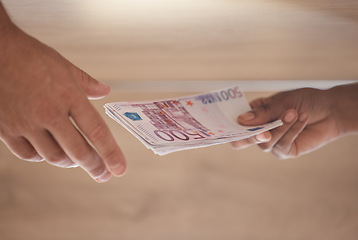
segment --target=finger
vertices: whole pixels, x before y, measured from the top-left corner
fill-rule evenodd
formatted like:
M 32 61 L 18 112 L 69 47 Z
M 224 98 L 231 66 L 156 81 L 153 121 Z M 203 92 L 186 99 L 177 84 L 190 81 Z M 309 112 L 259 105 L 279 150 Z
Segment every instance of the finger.
M 239 140 L 237 141 L 231 142 L 232 147 L 238 150 L 244 149 L 253 145 L 266 142 L 271 140 L 271 133 L 268 131 L 261 133 L 246 139 Z
M 302 113 L 299 117 L 298 121 L 295 122 L 290 128 L 279 140 L 274 146 L 272 150 L 272 153 L 278 157 L 284 159 L 295 157 L 299 156 L 299 150 L 298 146 L 296 142 L 297 137 L 298 137 L 307 124 L 308 116 L 306 113 Z
M 253 125 L 258 125 L 262 124 L 276 120 L 282 115 L 285 110 L 282 105 L 274 105 L 270 104 L 270 100 L 264 99 L 257 99 L 258 102 L 253 105 L 259 104 L 258 106 L 254 106 L 254 108 L 250 111 L 241 115 L 238 117 L 238 121 L 240 124 L 248 126 Z
M 96 151 L 90 146 L 86 140 L 82 135 L 76 128 L 72 123 L 69 118 L 64 117 L 63 120 L 59 120 L 60 124 L 55 124 L 49 127 L 49 129 L 65 153 L 76 163 L 89 174 L 92 178 L 98 182 L 105 182 L 110 179 L 112 174 L 109 172 L 103 161 Z
M 98 81 L 93 78 L 85 72 L 79 69 L 77 69 L 77 74 L 79 75 L 77 78 L 79 83 L 81 87 L 84 91 L 88 98 L 93 99 L 97 99 L 102 98 L 109 94 L 110 90 L 109 86 Z
M 81 131 L 89 140 L 93 145 L 103 160 L 108 169 L 112 174 L 116 176 L 120 176 L 124 174 L 126 170 L 126 162 L 123 154 L 113 137 L 109 129 L 99 114 L 93 106 L 87 101 L 82 102 L 73 106 L 70 113 L 73 119 Z
M 36 133 L 34 133 L 27 137 L 33 146 L 40 155 L 50 164 L 58 167 L 67 168 L 75 167 L 77 166 L 67 155 L 62 149 L 52 136 L 50 133 L 45 130 L 36 131 Z
M 12 152 L 15 155 L 19 158 L 23 160 L 34 162 L 39 162 L 44 161 L 43 157 L 37 153 L 37 152 L 34 147 L 30 144 L 28 140 L 23 137 L 5 137 L 1 139 L 3 140 L 3 141 Z
M 293 109 L 289 109 L 282 117 L 283 125 L 274 129 L 270 131 L 272 135 L 272 136 L 271 140 L 265 143 L 263 143 L 259 144 L 259 147 L 264 150 L 267 151 L 271 151 L 272 147 L 278 142 L 283 135 L 287 132 L 297 119 L 297 111 Z
M 258 98 L 250 102 L 251 109 L 252 107 L 253 109 L 261 105 L 266 105 L 270 103 L 271 99 L 272 98 Z

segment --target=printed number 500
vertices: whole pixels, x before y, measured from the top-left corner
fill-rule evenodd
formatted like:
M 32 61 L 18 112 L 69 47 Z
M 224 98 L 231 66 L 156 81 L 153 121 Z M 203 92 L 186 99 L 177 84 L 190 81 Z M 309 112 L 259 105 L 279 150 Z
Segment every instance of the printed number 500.
M 165 141 L 172 142 L 170 141 L 175 141 L 175 139 L 186 141 L 190 140 L 190 137 L 193 137 L 193 139 L 203 139 L 206 137 L 203 135 L 210 136 L 204 132 L 200 132 L 200 134 L 198 131 L 186 130 L 180 131 L 182 130 L 155 130 L 154 132 L 156 136 Z

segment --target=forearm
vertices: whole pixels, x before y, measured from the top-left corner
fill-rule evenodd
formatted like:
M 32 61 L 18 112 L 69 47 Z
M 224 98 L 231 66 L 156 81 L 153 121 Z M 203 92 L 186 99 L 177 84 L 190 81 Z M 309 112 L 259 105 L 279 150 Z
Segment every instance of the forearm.
M 342 135 L 354 133 L 358 133 L 358 83 L 353 83 L 355 84 L 350 84 L 337 86 L 327 90 L 328 101 L 330 101 L 332 109 L 332 112 L 337 123 L 337 127 L 338 127 Z

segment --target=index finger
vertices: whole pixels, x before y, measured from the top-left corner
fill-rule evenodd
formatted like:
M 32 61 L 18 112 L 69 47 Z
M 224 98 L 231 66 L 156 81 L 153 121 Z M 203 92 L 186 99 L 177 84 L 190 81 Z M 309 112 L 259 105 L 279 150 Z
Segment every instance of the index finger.
M 77 125 L 81 131 L 94 147 L 104 162 L 106 166 L 111 173 L 116 176 L 120 176 L 124 174 L 126 170 L 126 162 L 123 154 L 116 142 L 108 127 L 103 120 L 100 115 L 91 103 L 86 99 L 78 103 L 73 106 L 70 110 L 70 114 Z

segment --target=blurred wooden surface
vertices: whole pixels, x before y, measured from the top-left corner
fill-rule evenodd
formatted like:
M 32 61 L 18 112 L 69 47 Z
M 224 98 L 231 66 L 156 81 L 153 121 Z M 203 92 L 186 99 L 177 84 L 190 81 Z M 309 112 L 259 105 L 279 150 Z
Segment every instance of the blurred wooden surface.
M 56 49 L 65 56 L 97 78 L 110 81 L 127 80 L 202 80 L 243 79 L 247 80 L 316 79 L 320 80 L 333 79 L 358 79 L 358 0 L 302 0 L 270 0 L 126 0 L 61 0 L 3 0 L 16 23 L 30 33 Z
M 350 136 L 339 140 L 313 153 L 294 160 L 280 161 L 254 147 L 236 152 L 226 145 L 181 152 L 162 157 L 156 156 L 116 123 L 104 115 L 103 104 L 112 101 L 145 100 L 183 95 L 188 93 L 129 92 L 113 91 L 108 98 L 92 102 L 108 123 L 127 158 L 129 170 L 126 176 L 103 184 L 97 184 L 79 169 L 61 169 L 42 163 L 27 163 L 16 158 L 0 143 L 0 240 L 49 239 L 121 239 L 125 240 L 208 239 L 299 240 L 303 239 L 354 240 L 358 238 L 358 136 Z M 97 78 L 115 84 L 120 82 L 161 80 L 169 82 L 173 80 L 248 80 L 313 79 L 317 80 L 336 79 L 358 79 L 358 1 L 306 0 L 297 1 L 229 0 L 106 0 L 102 1 L 88 0 L 64 1 L 48 0 L 2 0 L 18 25 L 52 47 Z M 250 99 L 269 93 L 248 93 Z
M 30 163 L 22 161 L 11 155 L 5 147 L 0 144 L 1 159 L 0 166 L 0 239 L 13 240 L 34 239 L 38 240 L 87 239 L 128 239 L 132 240 L 151 239 L 155 240 L 178 239 L 205 239 L 214 240 L 221 239 L 290 240 L 313 239 L 335 240 L 339 239 L 354 240 L 358 237 L 358 136 L 346 137 L 308 155 L 292 160 L 279 160 L 255 147 L 240 151 L 232 150 L 228 144 L 176 153 L 161 157 L 155 155 L 144 147 L 137 139 L 112 120 L 104 115 L 102 106 L 105 102 L 169 97 L 173 94 L 144 93 L 140 94 L 113 92 L 108 98 L 94 102 L 96 108 L 100 111 L 112 130 L 127 158 L 129 168 L 127 175 L 104 184 L 98 184 L 93 181 L 80 169 L 60 169 L 44 163 Z M 251 99 L 260 95 L 251 93 L 247 97 Z M 174 94 L 179 96 L 184 93 Z

